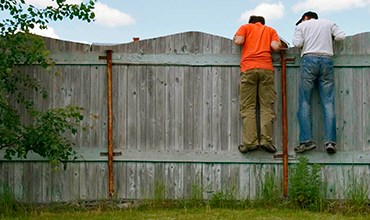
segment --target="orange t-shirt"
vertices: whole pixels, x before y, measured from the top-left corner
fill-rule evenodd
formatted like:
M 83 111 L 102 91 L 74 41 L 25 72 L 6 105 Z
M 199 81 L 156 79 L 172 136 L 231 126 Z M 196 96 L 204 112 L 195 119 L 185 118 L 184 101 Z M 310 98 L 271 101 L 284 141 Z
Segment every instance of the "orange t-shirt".
M 274 70 L 272 62 L 271 50 L 271 42 L 276 41 L 280 42 L 279 36 L 276 31 L 272 28 L 258 22 L 244 25 L 239 28 L 235 35 L 240 36 L 244 36 L 245 39 L 242 50 L 240 64 L 240 68 L 241 72 L 252 69 L 258 68 L 263 69 Z

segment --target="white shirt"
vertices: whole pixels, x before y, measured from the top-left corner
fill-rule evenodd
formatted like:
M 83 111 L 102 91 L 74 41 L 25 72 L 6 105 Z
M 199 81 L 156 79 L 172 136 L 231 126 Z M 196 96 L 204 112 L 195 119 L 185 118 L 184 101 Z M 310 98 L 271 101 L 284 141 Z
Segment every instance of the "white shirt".
M 293 38 L 293 42 L 292 42 L 295 47 L 302 47 L 301 56 L 305 54 L 311 53 L 325 55 L 329 56 L 333 56 L 333 39 L 336 41 L 345 39 L 345 33 L 334 23 L 328 20 L 322 19 L 310 19 L 302 22 L 295 28 L 295 32 Z

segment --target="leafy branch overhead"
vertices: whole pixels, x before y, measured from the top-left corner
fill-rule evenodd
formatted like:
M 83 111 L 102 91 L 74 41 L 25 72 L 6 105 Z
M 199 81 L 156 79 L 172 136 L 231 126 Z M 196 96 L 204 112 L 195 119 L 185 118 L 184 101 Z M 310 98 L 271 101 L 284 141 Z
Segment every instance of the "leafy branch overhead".
M 92 22 L 95 16 L 93 12 L 95 1 L 90 0 L 88 3 L 70 4 L 65 0 L 49 0 L 51 5 L 44 8 L 40 8 L 27 4 L 25 0 L 0 0 L 0 7 L 3 19 L 0 24 L 0 150 L 5 150 L 5 156 L 8 160 L 14 157 L 26 158 L 28 152 L 32 151 L 49 160 L 58 162 L 66 160 L 75 155 L 72 142 L 66 138 L 70 134 L 74 134 L 78 131 L 79 123 L 83 119 L 82 114 L 83 109 L 79 107 L 68 106 L 63 108 L 51 109 L 44 111 L 40 111 L 34 107 L 34 100 L 27 95 L 32 91 L 47 99 L 47 91 L 41 87 L 40 82 L 25 72 L 20 73 L 17 68 L 20 64 L 24 66 L 36 64 L 48 69 L 53 63 L 49 56 L 49 52 L 45 46 L 43 38 L 29 33 L 34 28 L 46 29 L 49 21 L 60 21 L 64 19 L 76 19 L 88 22 Z M 30 120 L 23 120 L 14 103 L 27 111 L 30 116 Z
M 0 6 L 1 11 L 8 11 L 10 16 L 1 21 L 0 28 L 1 32 L 0 33 L 3 36 L 7 34 L 13 34 L 18 31 L 24 32 L 28 32 L 37 26 L 41 29 L 47 29 L 47 24 L 51 21 L 60 21 L 66 18 L 73 19 L 77 18 L 77 19 L 85 21 L 90 22 L 95 18 L 95 14 L 93 12 L 95 1 L 90 0 L 88 3 L 72 4 L 68 4 L 66 0 L 51 0 L 52 6 L 48 6 L 45 8 L 38 8 L 32 5 L 25 4 L 25 0 L 0 0 L 1 3 Z

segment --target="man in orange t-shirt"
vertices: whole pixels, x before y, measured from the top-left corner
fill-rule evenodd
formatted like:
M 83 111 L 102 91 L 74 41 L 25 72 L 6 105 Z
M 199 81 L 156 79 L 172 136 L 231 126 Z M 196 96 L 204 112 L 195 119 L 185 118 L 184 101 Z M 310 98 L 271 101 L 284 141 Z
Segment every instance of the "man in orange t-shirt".
M 272 62 L 272 50 L 279 50 L 281 43 L 278 34 L 274 29 L 265 25 L 265 19 L 260 16 L 251 16 L 248 24 L 242 25 L 237 31 L 234 37 L 234 44 L 242 46 L 240 65 L 240 86 L 239 90 L 240 94 L 240 112 L 243 122 L 243 133 L 242 138 L 243 144 L 238 146 L 239 151 L 243 153 L 252 151 L 260 148 L 268 152 L 274 153 L 277 151 L 272 142 L 273 121 L 275 116 L 273 105 L 275 101 L 274 78 L 273 74 L 274 70 Z M 256 112 L 257 102 L 259 103 L 260 115 L 260 137 L 257 132 Z

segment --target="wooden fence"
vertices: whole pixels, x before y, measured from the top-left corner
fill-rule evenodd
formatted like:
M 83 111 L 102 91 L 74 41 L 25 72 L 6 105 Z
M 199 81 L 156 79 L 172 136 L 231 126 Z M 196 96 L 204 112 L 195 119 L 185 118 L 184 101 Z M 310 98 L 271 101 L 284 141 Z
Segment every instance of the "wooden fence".
M 153 198 L 160 194 L 169 199 L 185 199 L 200 191 L 204 200 L 219 192 L 230 193 L 237 199 L 253 199 L 257 196 L 266 176 L 274 175 L 278 186 L 282 179 L 282 160 L 274 158 L 272 154 L 261 151 L 245 154 L 238 153 L 237 147 L 241 141 L 241 124 L 238 99 L 239 59 L 240 48 L 236 47 L 230 39 L 198 32 L 187 32 L 173 35 L 119 45 L 89 45 L 49 39 L 45 41 L 56 63 L 53 71 L 47 71 L 38 66 L 24 66 L 19 68 L 21 74 L 29 74 L 39 80 L 49 93 L 48 99 L 43 99 L 35 93 L 28 94 L 35 99 L 36 107 L 43 110 L 69 105 L 76 105 L 85 108 L 83 125 L 78 134 L 70 137 L 76 144 L 76 148 L 80 156 L 76 161 L 67 162 L 65 168 L 54 171 L 49 163 L 36 155 L 30 154 L 27 159 L 4 160 L 0 151 L 0 190 L 9 187 L 19 201 L 47 203 L 62 201 L 109 199 L 107 151 L 108 127 L 107 64 L 104 58 L 107 50 L 112 50 L 112 84 L 114 169 L 114 199 L 136 199 Z M 370 32 L 348 37 L 335 45 L 335 69 L 338 154 L 327 155 L 323 148 L 323 117 L 317 91 L 314 95 L 313 114 L 314 138 L 319 146 L 317 150 L 305 154 L 311 163 L 322 163 L 322 173 L 328 183 L 328 197 L 333 198 L 346 198 L 346 190 L 358 179 L 369 183 L 370 141 L 370 68 Z M 295 61 L 287 63 L 288 132 L 289 164 L 293 166 L 297 159 L 292 149 L 298 144 L 298 125 L 296 117 L 299 79 L 298 74 L 300 58 L 298 49 L 290 48 L 285 55 Z M 282 151 L 281 104 L 281 66 L 278 54 L 274 54 L 275 76 L 277 99 L 275 106 L 274 141 L 278 149 Z M 25 110 L 20 109 L 26 121 Z

